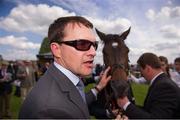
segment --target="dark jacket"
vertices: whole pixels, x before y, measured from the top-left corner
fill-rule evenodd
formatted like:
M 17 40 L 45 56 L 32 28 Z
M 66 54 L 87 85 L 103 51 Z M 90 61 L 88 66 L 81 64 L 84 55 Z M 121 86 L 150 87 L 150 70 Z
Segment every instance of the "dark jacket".
M 127 116 L 131 119 L 132 118 L 171 118 L 180 118 L 180 89 L 164 72 L 163 74 L 161 74 L 155 79 L 153 83 L 150 87 L 147 94 L 144 104 L 143 108 L 141 109 L 136 106 L 132 104 L 130 104 L 127 108 L 125 112 Z
M 19 118 L 51 118 L 55 119 L 56 118 L 70 119 L 77 118 L 75 119 L 86 118 L 90 118 L 87 106 L 84 102 L 82 98 L 77 89 L 69 79 L 52 64 L 44 75 L 43 75 L 29 94 L 23 104 L 19 114 Z M 87 103 L 89 103 L 94 100 L 95 100 L 95 96 L 90 92 L 89 92 L 86 97 L 87 97 Z
M 12 91 L 12 87 L 11 83 L 12 83 L 14 79 L 13 80 L 13 75 L 14 75 L 12 71 L 8 68 L 6 72 L 9 74 L 11 74 L 11 77 L 9 81 L 6 81 L 0 82 L 0 95 L 4 95 L 5 93 L 10 94 Z M 2 79 L 4 77 L 1 73 L 3 72 L 0 70 L 0 79 Z

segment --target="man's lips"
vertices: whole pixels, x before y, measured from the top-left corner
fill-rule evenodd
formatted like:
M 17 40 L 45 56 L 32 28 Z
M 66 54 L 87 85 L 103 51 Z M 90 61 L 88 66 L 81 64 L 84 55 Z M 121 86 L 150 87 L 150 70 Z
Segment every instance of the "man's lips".
M 84 62 L 85 65 L 89 67 L 93 67 L 93 60 L 89 60 L 89 61 Z

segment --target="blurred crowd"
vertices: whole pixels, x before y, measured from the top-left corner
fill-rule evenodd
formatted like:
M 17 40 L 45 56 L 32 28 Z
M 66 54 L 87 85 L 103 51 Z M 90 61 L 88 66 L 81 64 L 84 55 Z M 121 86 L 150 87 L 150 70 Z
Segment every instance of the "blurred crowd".
M 12 117 L 11 110 L 11 101 L 12 95 L 14 95 L 21 98 L 21 101 L 22 103 L 25 99 L 27 95 L 38 80 L 40 76 L 44 74 L 44 73 L 48 68 L 50 64 L 51 63 L 47 62 L 43 64 L 37 64 L 37 62 L 35 61 L 23 60 L 13 61 L 1 60 L 0 63 L 0 118 L 10 118 Z M 13 88 L 14 86 L 15 90 L 13 92 Z

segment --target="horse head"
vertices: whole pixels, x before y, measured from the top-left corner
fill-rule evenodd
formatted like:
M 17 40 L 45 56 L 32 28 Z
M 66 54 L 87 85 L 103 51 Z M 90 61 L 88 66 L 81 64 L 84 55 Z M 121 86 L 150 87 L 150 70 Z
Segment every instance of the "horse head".
M 112 76 L 112 80 L 120 80 L 118 79 L 126 80 L 127 78 L 127 72 L 129 67 L 128 62 L 129 61 L 128 57 L 129 49 L 124 42 L 127 37 L 129 33 L 131 28 L 129 28 L 129 29 L 121 34 L 106 34 L 96 29 L 96 31 L 99 37 L 103 42 L 104 43 L 103 52 L 103 58 L 105 66 L 105 67 L 109 66 L 111 67 L 111 71 L 110 73 Z
M 99 37 L 103 42 L 104 44 L 103 51 L 103 58 L 105 66 L 106 67 L 110 66 L 111 68 L 110 72 L 108 73 L 112 76 L 111 80 L 112 79 L 105 88 L 104 90 L 105 100 L 105 105 L 109 110 L 113 110 L 115 108 L 119 108 L 116 102 L 116 99 L 120 97 L 122 97 L 128 95 L 129 87 L 130 87 L 127 81 L 128 71 L 129 66 L 128 63 L 129 61 L 128 56 L 129 50 L 125 43 L 125 39 L 126 39 L 129 33 L 131 28 L 129 28 L 129 29 L 121 34 L 106 34 L 96 29 L 96 31 Z

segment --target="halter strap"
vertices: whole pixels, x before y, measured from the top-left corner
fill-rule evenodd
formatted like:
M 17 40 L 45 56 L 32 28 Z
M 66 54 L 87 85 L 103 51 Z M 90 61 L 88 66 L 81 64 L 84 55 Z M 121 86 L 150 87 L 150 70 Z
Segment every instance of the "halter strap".
M 113 74 L 115 70 L 119 68 L 120 69 L 122 69 L 128 74 L 129 69 L 126 69 L 125 65 L 123 64 L 114 64 L 112 65 L 111 76 Z

